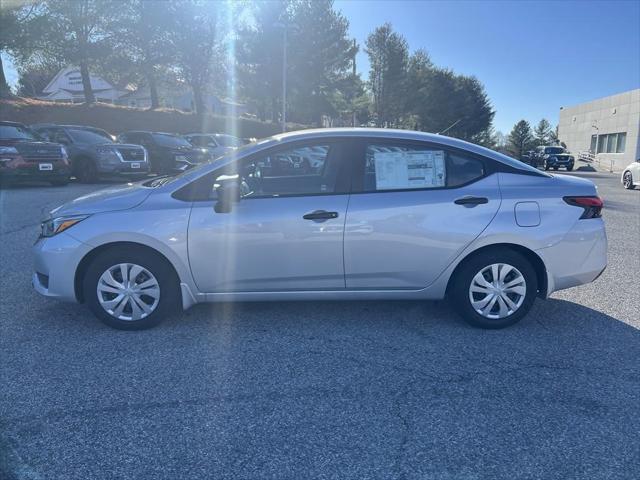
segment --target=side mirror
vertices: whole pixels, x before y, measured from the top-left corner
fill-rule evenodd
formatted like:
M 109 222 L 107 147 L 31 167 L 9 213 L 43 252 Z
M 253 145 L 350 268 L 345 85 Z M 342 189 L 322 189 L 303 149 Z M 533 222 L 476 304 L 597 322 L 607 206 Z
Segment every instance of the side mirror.
M 234 204 L 240 202 L 240 184 L 238 175 L 223 175 L 216 180 L 217 185 L 215 188 L 217 199 L 214 209 L 216 213 L 230 213 Z

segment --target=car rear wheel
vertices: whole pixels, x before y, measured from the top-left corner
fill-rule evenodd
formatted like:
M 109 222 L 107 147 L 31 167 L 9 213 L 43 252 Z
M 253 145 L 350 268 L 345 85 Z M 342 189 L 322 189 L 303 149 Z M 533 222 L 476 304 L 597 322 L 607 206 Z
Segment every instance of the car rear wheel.
M 151 328 L 161 322 L 179 303 L 178 282 L 172 269 L 165 260 L 145 249 L 128 247 L 126 250 L 112 249 L 101 253 L 92 261 L 87 270 L 83 284 L 84 297 L 89 307 L 98 318 L 110 327 L 125 330 L 137 330 Z
M 456 311 L 472 326 L 488 329 L 498 329 L 512 325 L 524 317 L 533 305 L 537 292 L 537 280 L 535 271 L 528 260 L 517 252 L 505 249 L 480 253 L 466 261 L 455 275 L 448 297 Z
M 623 178 L 623 185 L 625 189 L 633 189 L 635 188 L 631 172 L 628 171 L 624 173 Z
M 544 165 L 544 170 L 546 171 L 550 169 L 550 167 L 546 162 Z
M 566 167 L 567 172 L 568 171 L 572 171 L 574 167 L 572 166 L 574 165 L 570 165 Z

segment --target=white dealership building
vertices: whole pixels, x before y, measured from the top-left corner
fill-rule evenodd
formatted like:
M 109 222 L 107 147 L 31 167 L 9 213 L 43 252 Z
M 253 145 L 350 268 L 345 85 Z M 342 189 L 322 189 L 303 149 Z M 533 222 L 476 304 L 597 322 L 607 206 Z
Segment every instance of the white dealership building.
M 608 166 L 612 161 L 615 168 L 619 169 L 640 158 L 640 88 L 630 91 L 602 98 L 578 105 L 560 108 L 560 112 L 558 128 L 558 138 L 566 145 L 568 150 L 576 155 L 585 152 L 590 152 L 595 155 L 596 159 Z

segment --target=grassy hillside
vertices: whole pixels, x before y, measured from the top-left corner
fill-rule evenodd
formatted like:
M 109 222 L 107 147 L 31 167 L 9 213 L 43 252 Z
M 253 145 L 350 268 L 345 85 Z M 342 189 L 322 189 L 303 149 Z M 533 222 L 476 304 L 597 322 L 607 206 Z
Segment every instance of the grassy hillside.
M 260 138 L 272 135 L 280 131 L 279 125 L 244 118 L 234 119 L 213 115 L 207 115 L 202 120 L 192 113 L 186 113 L 175 110 L 158 110 L 154 111 L 103 104 L 88 106 L 80 104 L 58 104 L 16 97 L 8 100 L 0 100 L 0 120 L 10 120 L 26 124 L 47 123 L 88 125 L 101 128 L 113 134 L 117 134 L 129 130 L 145 130 L 177 133 L 200 132 L 231 133 L 241 137 L 253 137 Z

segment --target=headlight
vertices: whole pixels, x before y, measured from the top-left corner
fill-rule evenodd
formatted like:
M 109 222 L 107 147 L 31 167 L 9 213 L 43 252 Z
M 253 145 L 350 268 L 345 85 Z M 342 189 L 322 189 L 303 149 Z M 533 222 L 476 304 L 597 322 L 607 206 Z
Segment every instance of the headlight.
M 101 161 L 105 161 L 108 163 L 116 163 L 122 161 L 122 158 L 118 150 L 109 146 L 104 147 L 97 147 L 96 151 Z
M 18 150 L 14 147 L 4 147 L 0 146 L 0 155 L 3 154 L 18 154 Z
M 88 217 L 88 215 L 80 215 L 76 216 L 68 216 L 49 219 L 41 223 L 41 237 L 51 237 L 68 229 Z

